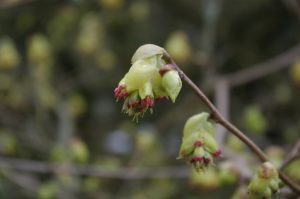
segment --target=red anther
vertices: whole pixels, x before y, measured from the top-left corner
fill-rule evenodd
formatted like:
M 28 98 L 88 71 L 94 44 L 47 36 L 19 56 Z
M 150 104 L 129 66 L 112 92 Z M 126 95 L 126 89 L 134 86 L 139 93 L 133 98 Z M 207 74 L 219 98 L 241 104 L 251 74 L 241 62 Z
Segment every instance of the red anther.
M 124 91 L 126 92 L 122 93 L 122 98 L 123 98 L 127 97 L 129 93 L 127 92 L 129 91 Z
M 115 87 L 114 94 L 114 95 L 118 100 L 124 97 L 124 93 L 122 93 L 122 91 L 125 87 L 125 85 L 119 85 L 116 89 Z M 127 90 L 126 92 L 125 90 L 125 96 L 129 95 L 128 94 Z
M 194 147 L 201 147 L 203 144 L 204 143 L 200 141 L 196 141 L 194 144 Z
M 149 96 L 147 96 L 146 99 L 148 107 L 151 108 L 154 106 L 154 100 Z
M 164 96 L 160 96 L 156 98 L 156 101 L 160 103 L 161 102 L 165 101 L 167 98 Z
M 197 156 L 193 158 L 194 160 L 194 162 L 199 162 L 203 159 L 201 157 Z
M 216 151 L 212 154 L 214 157 L 219 157 L 221 154 L 222 153 L 220 149 Z
M 140 113 L 141 111 L 142 113 L 143 108 L 141 107 L 137 107 L 136 110 L 136 112 Z
M 146 97 L 145 99 L 142 99 L 141 101 L 141 105 L 144 109 L 145 108 L 148 106 Z
M 210 159 L 208 158 L 203 158 L 203 163 L 204 161 L 205 166 L 208 166 L 210 162 Z
M 195 157 L 190 160 L 190 163 L 201 162 L 202 158 L 198 156 Z

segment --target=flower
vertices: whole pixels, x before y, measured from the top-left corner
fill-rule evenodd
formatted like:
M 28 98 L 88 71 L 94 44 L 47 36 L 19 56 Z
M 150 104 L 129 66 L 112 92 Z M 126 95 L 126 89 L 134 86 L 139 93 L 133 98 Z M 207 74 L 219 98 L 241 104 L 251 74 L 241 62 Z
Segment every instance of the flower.
M 156 102 L 170 98 L 174 103 L 181 89 L 182 85 L 178 72 L 173 68 L 169 67 L 163 57 L 166 52 L 163 48 L 152 44 L 146 44 L 137 49 L 132 58 L 132 65 L 121 81 L 119 83 L 117 87 L 114 91 L 114 94 L 116 101 L 124 101 L 122 111 L 137 120 L 145 114 L 149 109 L 151 113 Z M 165 72 L 161 74 L 161 70 L 165 70 Z
M 280 181 L 277 170 L 276 169 L 273 164 L 269 163 L 271 162 L 266 162 L 261 165 L 261 166 L 251 181 L 248 187 L 249 198 L 252 199 L 260 199 L 262 198 L 267 199 L 271 199 L 272 197 L 272 193 L 274 193 L 278 192 L 279 188 Z
M 215 128 L 212 123 L 208 121 L 209 114 L 204 112 L 191 117 L 187 121 L 184 128 L 183 136 L 178 159 L 183 158 L 187 159 L 189 163 L 191 163 L 197 171 L 203 170 L 213 164 L 213 159 L 221 156 L 221 151 L 218 147 L 215 137 Z

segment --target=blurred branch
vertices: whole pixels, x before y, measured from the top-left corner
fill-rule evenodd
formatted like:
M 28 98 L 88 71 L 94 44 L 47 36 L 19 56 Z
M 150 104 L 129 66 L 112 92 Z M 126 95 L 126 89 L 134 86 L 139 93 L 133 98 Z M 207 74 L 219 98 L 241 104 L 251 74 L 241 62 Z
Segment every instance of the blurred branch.
M 45 174 L 52 173 L 65 173 L 73 175 L 78 175 L 100 177 L 106 178 L 125 179 L 136 179 L 159 178 L 185 178 L 189 176 L 190 171 L 188 167 L 171 167 L 149 168 L 121 168 L 114 170 L 108 168 L 104 168 L 98 165 L 81 165 L 61 164 L 57 164 L 45 162 L 29 160 L 3 157 L 0 157 L 0 168 L 2 169 L 15 170 L 27 172 L 41 173 Z
M 74 133 L 75 126 L 74 121 L 72 117 L 68 106 L 66 102 L 62 100 L 59 100 L 58 105 L 57 103 L 56 111 L 58 118 L 59 122 L 58 129 L 58 144 L 63 145 L 61 146 L 67 147 L 68 143 L 72 137 Z
M 4 0 L 0 2 L 0 9 L 6 9 L 15 7 L 22 6 L 29 4 L 30 4 L 36 1 L 37 0 Z
M 203 50 L 208 56 L 209 57 L 211 56 L 214 50 L 215 41 L 216 37 L 217 24 L 219 15 L 221 10 L 222 0 L 202 0 L 203 25 L 202 29 L 203 29 L 201 41 L 201 50 Z
M 282 1 L 285 5 L 289 11 L 290 11 L 297 16 L 297 17 L 300 21 L 300 2 L 296 0 L 282 0 Z
M 290 63 L 294 61 L 296 58 L 300 56 L 300 46 L 298 43 L 298 45 L 285 52 L 270 59 L 261 63 L 252 66 L 240 71 L 236 72 L 235 73 L 223 76 L 223 78 L 227 80 L 230 86 L 232 86 L 232 87 L 247 83 L 263 77 L 268 75 L 281 69 L 288 67 Z
M 225 119 L 229 119 L 229 115 L 230 97 L 230 89 L 228 85 L 227 81 L 221 80 L 219 81 L 217 81 L 215 88 L 215 96 L 216 106 Z M 225 133 L 225 128 L 222 126 L 218 125 L 217 128 L 217 139 L 218 143 L 222 146 L 224 142 L 226 134 Z
M 3 10 L 17 8 L 21 7 L 26 6 L 37 3 L 51 3 L 51 4 L 55 3 L 59 3 L 66 2 L 65 0 L 0 0 L 0 10 Z
M 284 170 L 285 167 L 295 160 L 299 158 L 300 158 L 300 139 L 299 139 L 294 146 L 291 151 L 292 152 L 289 152 L 286 158 L 283 162 L 280 168 L 282 170 Z

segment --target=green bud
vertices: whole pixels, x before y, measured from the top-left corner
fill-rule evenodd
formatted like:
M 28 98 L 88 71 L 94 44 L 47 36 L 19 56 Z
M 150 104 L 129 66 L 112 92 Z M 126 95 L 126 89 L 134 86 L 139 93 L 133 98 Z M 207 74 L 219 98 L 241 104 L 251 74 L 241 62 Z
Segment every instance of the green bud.
M 81 139 L 77 138 L 73 138 L 70 144 L 72 145 L 70 147 L 74 160 L 79 163 L 86 163 L 88 161 L 89 157 L 89 153 L 88 149 L 86 145 Z
M 1 38 L 0 43 L 0 69 L 7 69 L 5 70 L 11 69 L 18 65 L 20 60 L 20 58 L 14 43 L 10 38 Z
M 150 65 L 150 64 L 142 60 L 138 60 L 140 61 L 136 61 L 131 67 L 129 71 L 126 75 L 125 78 L 126 88 L 128 92 L 139 89 L 145 84 L 150 81 L 153 75 L 155 75 L 155 73 L 158 73 L 154 65 Z
M 244 122 L 246 127 L 248 131 L 257 134 L 261 134 L 265 132 L 268 124 L 267 125 L 267 121 L 264 116 L 261 110 L 258 106 L 254 105 L 247 107 L 245 111 L 244 112 Z
M 166 53 L 165 49 L 162 48 L 156 45 L 152 44 L 147 44 L 140 46 L 136 51 L 133 56 L 131 60 L 132 63 L 134 63 L 139 60 L 144 60 L 144 59 L 152 57 L 158 55 L 159 55 L 161 58 L 163 54 Z
M 299 170 L 300 166 L 300 159 L 299 159 L 297 160 L 296 160 L 287 165 L 287 166 L 284 171 L 286 172 L 288 176 L 289 176 L 293 179 L 297 181 L 300 181 L 300 174 Z
M 251 181 L 248 187 L 249 197 L 252 199 L 260 199 L 264 197 L 266 192 L 268 188 L 269 190 L 269 180 L 268 180 L 258 177 L 258 175 L 255 175 L 253 179 Z
M 177 32 L 172 33 L 170 37 L 168 39 L 166 43 L 166 48 L 167 50 L 174 59 L 180 63 L 184 63 L 188 61 L 191 55 L 192 50 L 191 49 L 188 40 L 187 35 L 183 32 L 179 31 L 175 31 Z
M 143 87 L 139 89 L 139 95 L 141 99 L 143 99 L 147 96 L 149 96 L 153 97 L 152 84 L 149 82 L 151 81 L 147 82 L 146 82 Z
M 195 132 L 188 137 L 183 137 L 182 142 L 182 144 L 180 148 L 179 157 L 176 159 L 178 159 L 190 156 L 193 152 L 195 148 L 195 142 L 200 141 L 200 137 L 199 133 Z
M 48 40 L 45 36 L 40 34 L 35 34 L 30 40 L 28 44 L 28 59 L 31 64 L 41 65 L 47 64 L 51 64 L 53 58 L 52 57 L 51 48 L 50 44 Z
M 179 75 L 177 71 L 173 70 L 172 70 L 165 73 L 162 78 L 162 86 L 165 90 L 171 99 L 173 103 L 174 103 L 182 87 L 182 83 Z
M 259 177 L 266 179 L 269 179 L 278 177 L 278 174 L 276 169 L 270 162 L 266 162 L 262 164 L 258 172 Z
M 235 163 L 236 162 L 230 161 L 225 161 L 221 163 L 219 167 L 220 168 L 219 175 L 219 179 L 221 183 L 221 184 L 225 185 L 229 184 L 233 184 L 233 183 L 237 182 L 239 175 L 239 169 Z
M 197 188 L 199 187 L 200 189 L 209 191 L 210 190 L 216 189 L 220 184 L 218 177 L 218 175 L 216 169 L 212 167 L 209 168 L 204 171 L 206 172 L 198 172 L 194 170 L 193 170 L 191 174 L 190 179 L 191 184 L 197 187 Z
M 205 131 L 203 131 L 202 133 L 201 131 L 201 136 L 204 142 L 204 147 L 209 153 L 213 153 L 217 151 L 219 148 L 216 140 L 215 137 L 214 137 L 210 134 Z
M 192 133 L 196 131 L 205 130 L 209 133 L 213 135 L 215 135 L 215 129 L 212 123 L 208 121 L 209 115 L 209 113 L 204 112 L 193 116 L 188 119 L 184 127 L 184 131 L 183 132 L 184 136 L 188 136 Z
M 269 186 L 273 193 L 276 193 L 279 189 L 279 184 L 280 180 L 278 179 L 273 179 L 271 180 L 270 181 Z

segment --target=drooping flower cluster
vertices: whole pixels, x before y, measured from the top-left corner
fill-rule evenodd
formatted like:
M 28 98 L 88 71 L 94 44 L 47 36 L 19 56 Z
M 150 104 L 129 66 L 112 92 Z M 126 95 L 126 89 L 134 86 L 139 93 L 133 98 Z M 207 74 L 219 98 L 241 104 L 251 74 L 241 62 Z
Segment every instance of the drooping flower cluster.
M 278 172 L 274 165 L 269 162 L 264 162 L 261 166 L 255 175 L 252 179 L 248 187 L 248 189 L 249 199 L 271 199 L 273 193 L 277 193 L 279 189 L 279 186 L 281 182 L 279 178 Z
M 218 147 L 215 137 L 215 128 L 212 123 L 208 121 L 209 113 L 200 113 L 188 119 L 186 123 L 184 128 L 182 142 L 180 150 L 178 159 L 183 158 L 187 159 L 189 163 L 193 164 L 196 170 L 199 171 L 213 164 L 213 158 L 221 156 L 221 151 Z
M 182 83 L 177 71 L 169 67 L 165 67 L 167 64 L 163 58 L 163 55 L 167 52 L 162 48 L 152 44 L 146 44 L 137 49 L 131 60 L 132 66 L 120 82 L 118 86 L 114 91 L 114 95 L 117 101 L 124 101 L 122 110 L 127 114 L 134 117 L 136 119 L 141 116 L 141 117 L 149 110 L 152 112 L 155 102 L 170 98 L 174 103 L 182 87 Z

